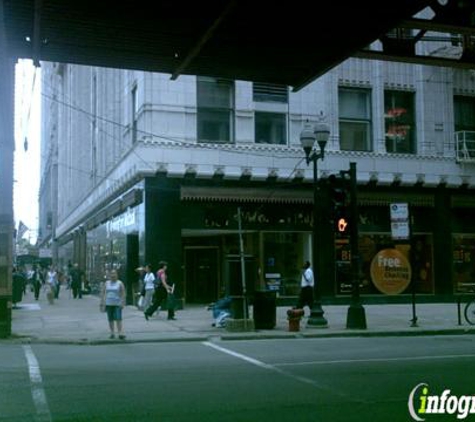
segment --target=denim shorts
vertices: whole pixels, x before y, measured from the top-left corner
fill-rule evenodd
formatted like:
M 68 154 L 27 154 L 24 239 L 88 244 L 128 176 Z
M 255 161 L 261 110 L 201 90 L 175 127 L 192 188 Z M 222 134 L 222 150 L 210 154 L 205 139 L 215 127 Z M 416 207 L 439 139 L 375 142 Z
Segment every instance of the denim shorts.
M 106 311 L 108 320 L 111 321 L 121 321 L 122 319 L 122 310 L 121 306 L 106 306 Z

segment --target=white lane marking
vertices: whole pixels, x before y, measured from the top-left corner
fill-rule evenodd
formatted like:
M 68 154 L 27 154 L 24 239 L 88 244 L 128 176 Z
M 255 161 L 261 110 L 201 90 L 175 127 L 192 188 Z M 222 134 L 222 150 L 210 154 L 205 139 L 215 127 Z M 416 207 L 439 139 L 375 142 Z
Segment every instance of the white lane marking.
M 204 345 L 215 349 L 219 351 L 232 356 L 243 360 L 247 362 L 265 369 L 273 370 L 277 369 L 272 366 L 260 361 L 250 357 L 220 346 L 210 342 L 203 342 Z
M 222 347 L 211 342 L 203 342 L 202 344 L 221 352 L 245 361 L 264 369 L 272 371 L 289 378 L 312 386 L 321 390 L 325 390 L 330 392 L 333 394 L 354 402 L 363 403 L 363 401 L 356 399 L 352 396 L 349 396 L 338 391 L 323 385 L 312 379 L 301 376 L 294 375 L 279 368 L 274 365 L 268 364 L 248 356 L 223 347 Z
M 318 361 L 290 362 L 275 363 L 274 366 L 278 367 L 293 366 L 319 365 L 334 364 L 359 363 L 385 362 L 410 361 L 438 360 L 448 359 L 465 358 L 474 358 L 475 354 L 462 354 L 458 355 L 445 355 L 423 356 L 405 357 L 383 358 L 359 359 L 344 359 L 340 360 Z
M 36 410 L 35 422 L 51 422 L 52 420 L 43 385 L 41 373 L 38 362 L 30 346 L 24 344 L 23 348 L 28 365 L 33 400 Z

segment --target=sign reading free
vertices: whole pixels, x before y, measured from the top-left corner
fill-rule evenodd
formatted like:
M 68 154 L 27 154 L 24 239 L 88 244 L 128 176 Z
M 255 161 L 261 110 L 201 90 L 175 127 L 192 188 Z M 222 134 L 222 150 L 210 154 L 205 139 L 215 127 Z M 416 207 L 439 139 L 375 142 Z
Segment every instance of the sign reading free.
M 383 249 L 376 254 L 371 263 L 370 271 L 372 282 L 380 292 L 390 295 L 394 295 L 402 293 L 408 286 L 411 280 L 411 267 L 407 258 L 397 249 Z

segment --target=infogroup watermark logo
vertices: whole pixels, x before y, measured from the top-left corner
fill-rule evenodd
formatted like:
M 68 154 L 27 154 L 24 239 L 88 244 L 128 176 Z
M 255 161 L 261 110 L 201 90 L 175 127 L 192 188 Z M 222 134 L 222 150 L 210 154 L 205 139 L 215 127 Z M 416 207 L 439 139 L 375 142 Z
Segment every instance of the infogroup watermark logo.
M 468 415 L 475 414 L 475 395 L 469 396 L 466 395 L 458 396 L 451 394 L 451 389 L 445 389 L 440 395 L 434 395 L 430 394 L 429 385 L 426 383 L 420 383 L 414 387 L 409 396 L 408 403 L 409 413 L 414 420 L 420 422 L 425 421 L 428 415 L 437 414 L 453 415 L 456 419 L 461 420 L 466 419 Z

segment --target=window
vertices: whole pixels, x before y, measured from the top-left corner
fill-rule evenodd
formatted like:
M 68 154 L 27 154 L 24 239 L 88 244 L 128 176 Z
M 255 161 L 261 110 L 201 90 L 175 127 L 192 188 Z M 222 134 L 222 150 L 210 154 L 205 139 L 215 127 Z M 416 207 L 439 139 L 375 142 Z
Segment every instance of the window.
M 356 89 L 340 88 L 339 93 L 339 120 L 340 150 L 357 151 L 371 151 L 372 147 L 371 134 L 371 118 L 370 95 L 370 91 L 361 89 Z
M 198 124 L 198 141 L 203 142 L 221 142 L 223 143 L 232 142 L 233 124 L 234 82 L 226 80 L 202 77 L 197 77 L 197 102 L 198 110 L 197 114 Z
M 409 92 L 395 91 L 385 91 L 384 97 L 385 105 L 384 115 L 385 119 L 385 137 L 386 151 L 389 153 L 397 153 L 416 154 L 416 134 L 414 106 L 414 94 Z
M 454 108 L 455 130 L 456 132 L 461 131 L 475 131 L 475 97 L 465 96 L 454 96 Z
M 264 83 L 253 83 L 253 101 L 258 102 L 267 102 L 288 103 L 288 87 L 284 85 L 280 85 Z
M 262 112 L 255 112 L 255 143 L 263 143 L 285 145 L 287 136 L 286 135 L 287 131 L 286 126 L 286 114 Z
M 137 123 L 138 111 L 138 107 L 137 90 L 137 86 L 133 86 L 131 93 L 132 99 L 132 107 L 131 111 L 132 117 L 132 141 L 134 144 L 137 140 L 138 122 Z
M 475 97 L 465 96 L 454 96 L 454 114 L 456 138 L 456 143 L 457 159 L 461 160 L 468 159 L 472 162 L 475 157 Z
M 280 85 L 264 83 L 253 83 L 253 101 L 259 104 L 255 104 L 255 143 L 261 143 L 285 145 L 287 142 L 287 127 L 288 105 L 288 87 L 284 85 Z
M 453 234 L 453 268 L 454 290 L 458 293 L 465 293 L 472 290 L 475 285 L 475 238 L 473 235 Z

